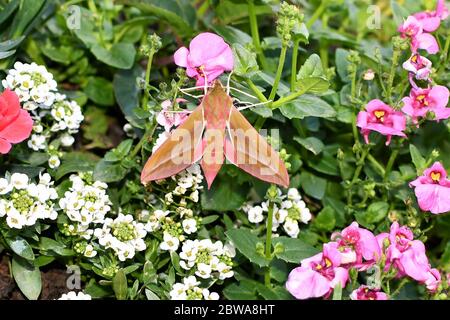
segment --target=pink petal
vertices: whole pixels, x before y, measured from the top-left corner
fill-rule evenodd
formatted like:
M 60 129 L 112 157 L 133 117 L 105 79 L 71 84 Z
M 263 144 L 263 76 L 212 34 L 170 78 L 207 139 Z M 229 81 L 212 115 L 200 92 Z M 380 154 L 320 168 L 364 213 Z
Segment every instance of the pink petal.
M 18 117 L 6 127 L 0 131 L 0 137 L 12 143 L 18 143 L 23 141 L 29 137 L 31 133 L 33 124 L 33 120 L 29 114 L 26 110 L 20 110 Z
M 427 33 L 423 33 L 421 34 L 416 36 L 415 40 L 417 41 L 417 46 L 419 49 L 423 49 L 427 51 L 430 54 L 435 54 L 439 51 L 439 47 L 437 42 L 433 35 Z
M 16 116 L 20 108 L 20 103 L 17 94 L 9 89 L 6 89 L 0 96 L 0 115 L 3 115 L 5 118 L 14 117 Z
M 426 18 L 420 19 L 420 21 L 422 24 L 423 30 L 427 32 L 433 32 L 435 31 L 439 28 L 441 19 L 438 17 L 428 17 Z
M 189 59 L 193 66 L 199 66 L 204 64 L 211 59 L 215 59 L 222 54 L 227 50 L 231 50 L 228 45 L 224 42 L 223 38 L 213 33 L 206 32 L 198 35 L 194 38 L 192 40 L 189 47 L 190 51 Z
M 419 185 L 415 188 L 415 194 L 417 198 L 421 210 L 425 211 L 429 211 L 434 214 L 438 214 L 445 213 L 450 211 L 450 188 L 436 184 L 425 184 Z
M 12 144 L 7 141 L 1 138 L 0 139 L 0 154 L 6 154 L 11 150 Z
M 417 281 L 424 281 L 428 278 L 429 264 L 428 259 L 425 253 L 425 247 L 423 243 L 419 240 L 415 240 L 411 242 L 411 246 L 408 250 L 404 251 L 398 262 L 402 267 L 403 271 L 409 276 Z
M 298 267 L 290 272 L 286 285 L 287 290 L 297 299 L 306 299 L 316 297 L 321 297 L 328 293 L 331 289 L 330 282 L 324 277 L 310 268 Z
M 174 57 L 174 62 L 179 66 L 184 67 L 188 67 L 188 60 L 189 50 L 185 47 L 181 47 L 175 52 Z

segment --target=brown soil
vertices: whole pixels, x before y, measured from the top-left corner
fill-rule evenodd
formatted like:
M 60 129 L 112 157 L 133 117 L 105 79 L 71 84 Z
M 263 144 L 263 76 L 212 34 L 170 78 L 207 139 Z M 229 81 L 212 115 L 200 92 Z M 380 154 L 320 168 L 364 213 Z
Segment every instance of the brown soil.
M 42 272 L 41 271 L 42 279 L 42 291 L 39 300 L 51 300 L 59 298 L 64 293 L 69 291 L 66 286 L 66 280 L 69 275 L 64 270 L 56 268 L 51 268 Z M 20 291 L 10 274 L 8 261 L 10 259 L 5 255 L 0 255 L 0 300 L 24 300 L 26 299 Z

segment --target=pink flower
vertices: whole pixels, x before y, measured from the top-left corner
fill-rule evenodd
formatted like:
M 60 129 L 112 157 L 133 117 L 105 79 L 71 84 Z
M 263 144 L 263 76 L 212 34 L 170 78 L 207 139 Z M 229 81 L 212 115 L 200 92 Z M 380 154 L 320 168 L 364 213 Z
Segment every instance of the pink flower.
M 440 162 L 435 162 L 432 166 L 424 171 L 423 175 L 419 177 L 410 183 L 410 186 L 415 188 L 415 194 L 418 200 L 419 207 L 424 211 L 429 211 L 434 214 L 444 213 L 450 211 L 450 181 L 447 177 L 447 173 L 446 171 Z
M 439 51 L 439 47 L 437 42 L 433 35 L 423 32 L 423 27 L 421 22 L 417 18 L 413 16 L 409 16 L 405 21 L 398 29 L 398 30 L 403 38 L 410 38 L 411 42 L 412 51 L 416 53 L 418 49 L 422 49 L 426 50 L 430 54 L 434 54 Z
M 370 143 L 368 138 L 370 131 L 375 131 L 387 136 L 386 146 L 390 144 L 392 134 L 393 135 L 406 137 L 403 131 L 406 127 L 406 117 L 400 112 L 396 111 L 388 105 L 377 99 L 376 99 L 369 102 L 366 106 L 366 111 L 359 112 L 357 119 L 357 126 L 360 127 L 366 143 Z
M 353 222 L 350 226 L 344 229 L 339 233 L 334 233 L 331 237 L 331 239 L 336 241 L 327 244 L 336 250 L 336 253 L 341 255 L 341 264 L 352 264 L 360 270 L 365 270 L 381 258 L 381 250 L 376 238 L 371 231 L 361 228 L 360 228 L 357 222 Z
M 406 61 L 402 65 L 404 69 L 414 74 L 417 80 L 428 80 L 429 76 L 430 72 L 431 74 L 432 62 L 428 59 L 426 58 L 421 56 L 417 53 L 415 53 Z
M 358 289 L 354 290 L 349 297 L 353 300 L 388 300 L 388 295 L 387 297 L 386 293 L 382 292 L 381 293 L 379 289 L 372 289 L 367 286 L 363 285 L 361 285 Z
M 435 11 L 431 11 L 420 12 L 413 15 L 422 25 L 424 31 L 429 32 L 433 32 L 438 29 L 440 24 L 441 20 L 445 20 L 448 16 L 448 10 L 445 4 L 445 0 L 437 0 L 437 7 Z
M 158 114 L 156 119 L 158 123 L 165 128 L 165 131 L 169 132 L 173 126 L 177 127 L 184 122 L 187 118 L 187 113 L 181 112 L 170 112 L 169 108 L 171 108 L 172 104 L 171 100 L 166 100 L 161 103 L 162 111 Z M 176 99 L 177 103 L 187 102 L 185 99 L 179 99 Z
M 32 131 L 33 121 L 29 114 L 26 110 L 21 109 L 18 96 L 13 91 L 6 89 L 0 96 L 0 154 L 7 154 L 10 150 L 13 144 L 20 143 L 29 137 Z
M 442 119 L 446 119 L 450 117 L 450 108 L 446 108 L 449 98 L 449 90 L 443 86 L 437 85 L 430 88 L 423 89 L 421 88 L 413 88 L 410 92 L 410 96 L 402 99 L 404 104 L 402 111 L 406 114 L 412 117 L 413 121 L 416 122 L 418 117 L 425 117 L 428 112 L 434 112 L 434 119 L 438 121 Z
M 435 292 L 438 288 L 438 287 L 441 283 L 441 277 L 440 273 L 437 269 L 433 268 L 432 270 L 431 268 L 427 274 L 427 278 L 424 282 L 427 288 L 430 292 Z
M 209 83 L 221 75 L 225 71 L 232 71 L 234 64 L 232 50 L 228 44 L 224 42 L 223 38 L 215 34 L 206 32 L 198 35 L 190 42 L 189 49 L 182 47 L 177 50 L 174 55 L 175 63 L 179 66 L 187 68 L 187 75 L 197 79 L 197 86 L 201 86 L 205 84 L 205 77 Z
M 306 299 L 326 296 L 330 295 L 334 287 L 340 283 L 342 288 L 344 288 L 348 280 L 348 270 L 340 266 L 340 256 L 336 255 L 328 251 L 324 245 L 324 251 L 310 258 L 303 260 L 300 267 L 295 268 L 290 273 L 286 285 L 287 290 L 297 299 Z

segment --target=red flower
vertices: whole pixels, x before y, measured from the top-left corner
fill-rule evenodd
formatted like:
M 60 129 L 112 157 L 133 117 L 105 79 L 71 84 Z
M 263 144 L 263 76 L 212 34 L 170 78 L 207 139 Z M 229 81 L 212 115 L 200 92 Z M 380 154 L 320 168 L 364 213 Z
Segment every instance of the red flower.
M 32 131 L 33 121 L 26 110 L 21 109 L 18 96 L 13 91 L 6 89 L 0 96 L 0 153 L 5 154 L 9 152 L 13 144 L 20 143 L 29 137 Z

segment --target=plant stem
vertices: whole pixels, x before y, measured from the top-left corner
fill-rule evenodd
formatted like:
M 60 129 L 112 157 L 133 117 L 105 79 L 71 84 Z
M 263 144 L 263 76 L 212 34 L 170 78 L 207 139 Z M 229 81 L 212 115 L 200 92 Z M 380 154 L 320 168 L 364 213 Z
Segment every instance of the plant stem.
M 274 205 L 275 204 L 271 203 L 268 210 L 267 226 L 266 231 L 266 241 L 265 256 L 268 261 L 272 260 L 271 259 L 272 251 L 271 253 L 272 243 L 272 235 L 273 217 L 273 213 Z M 270 261 L 269 264 L 265 272 L 264 280 L 265 278 L 265 286 L 269 288 L 271 287 L 270 282 L 271 278 L 270 273 Z
M 259 34 L 257 18 L 255 9 L 254 0 L 248 0 L 248 10 L 250 26 L 253 43 L 260 63 L 262 67 L 262 69 L 267 69 L 267 62 L 264 55 L 263 51 L 261 47 L 260 39 Z
M 258 88 L 251 80 L 247 78 L 246 81 L 246 82 L 252 90 L 256 95 L 260 101 L 261 102 L 266 102 L 268 101 L 266 97 L 264 95 Z
M 358 161 L 358 165 L 356 169 L 353 177 L 351 183 L 353 185 L 359 177 L 360 174 L 362 169 L 364 166 L 364 161 L 369 152 L 369 148 L 366 148 L 362 153 L 360 158 Z
M 300 41 L 300 39 L 295 39 L 294 42 L 292 55 L 291 72 L 291 81 L 290 86 L 291 92 L 294 92 L 295 90 L 296 81 L 297 73 L 297 67 L 298 53 Z
M 148 97 L 147 86 L 149 82 L 150 78 L 151 69 L 154 52 L 155 51 L 151 50 L 150 51 L 147 64 L 145 78 L 145 86 L 141 104 L 142 109 L 147 110 Z
M 385 175 L 385 168 L 369 153 L 367 156 L 367 158 L 374 166 L 377 170 L 378 172 L 379 170 L 380 175 L 384 177 Z
M 305 24 L 308 29 L 311 28 L 311 27 L 314 23 L 321 15 L 326 8 L 326 3 L 327 1 L 322 0 L 320 5 L 317 8 L 309 20 Z
M 392 91 L 393 83 L 395 75 L 395 72 L 400 54 L 400 50 L 398 49 L 394 49 L 392 58 L 392 62 L 390 70 L 389 75 L 387 86 L 387 97 L 386 97 L 389 101 L 391 105 L 392 103 Z
M 396 159 L 398 155 L 399 151 L 399 149 L 394 149 L 396 150 L 393 150 L 388 161 L 385 172 L 384 179 L 386 181 Z
M 283 97 L 274 102 L 273 103 L 271 106 L 272 109 L 276 109 L 282 105 L 304 94 L 311 88 L 309 87 L 302 89 L 285 97 Z
M 408 278 L 403 278 L 405 279 L 402 279 L 395 291 L 390 295 L 392 297 L 398 295 L 398 294 L 400 291 L 404 286 L 409 281 Z
M 285 60 L 287 51 L 287 45 L 283 44 L 281 49 L 277 70 L 275 76 L 274 83 L 268 99 L 273 101 L 277 92 L 278 87 L 282 74 Z

